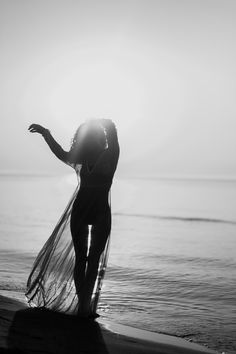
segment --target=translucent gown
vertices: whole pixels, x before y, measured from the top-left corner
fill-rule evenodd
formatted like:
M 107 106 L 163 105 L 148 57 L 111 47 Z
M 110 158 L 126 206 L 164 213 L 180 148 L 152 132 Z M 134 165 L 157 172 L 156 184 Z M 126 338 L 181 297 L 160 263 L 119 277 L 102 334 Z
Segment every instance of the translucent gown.
M 78 165 L 69 163 L 74 169 L 78 178 L 78 184 L 67 205 L 56 225 L 52 233 L 40 251 L 36 258 L 27 281 L 26 297 L 30 306 L 42 307 L 61 312 L 73 314 L 77 314 L 80 299 L 76 291 L 74 280 L 75 254 L 75 244 L 72 239 L 71 226 L 72 214 L 74 222 L 78 223 L 78 241 L 81 236 L 79 232 L 81 224 L 86 224 L 91 225 L 95 219 L 99 222 L 99 218 L 104 218 L 103 210 L 99 207 L 101 198 L 107 198 L 106 217 L 110 218 L 111 213 L 110 190 L 119 155 L 119 148 L 117 144 L 114 150 L 114 143 L 112 150 L 112 146 L 103 152 L 91 171 L 86 164 Z M 93 288 L 90 304 L 90 311 L 95 314 L 106 268 L 108 257 L 110 237 L 110 229 L 109 231 L 102 251 L 100 254 L 99 262 L 95 284 Z

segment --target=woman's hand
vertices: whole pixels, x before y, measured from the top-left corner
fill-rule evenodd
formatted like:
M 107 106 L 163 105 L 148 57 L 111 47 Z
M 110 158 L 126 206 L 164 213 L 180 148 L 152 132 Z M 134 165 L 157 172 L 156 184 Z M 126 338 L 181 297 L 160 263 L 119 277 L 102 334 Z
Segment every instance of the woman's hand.
M 39 133 L 43 135 L 47 130 L 47 129 L 42 126 L 38 124 L 31 124 L 28 129 L 31 133 Z

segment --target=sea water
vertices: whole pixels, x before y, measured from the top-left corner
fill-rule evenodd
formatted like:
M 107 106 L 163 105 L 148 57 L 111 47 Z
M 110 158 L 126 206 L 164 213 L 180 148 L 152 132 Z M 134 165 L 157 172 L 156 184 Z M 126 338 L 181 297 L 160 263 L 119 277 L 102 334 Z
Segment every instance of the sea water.
M 112 188 L 112 211 L 113 217 L 109 259 L 98 310 L 101 317 L 120 323 L 148 330 L 182 337 L 207 346 L 220 352 L 236 353 L 236 261 L 235 257 L 236 243 L 236 181 L 196 179 L 119 179 L 114 180 Z M 51 233 L 73 192 L 77 182 L 75 174 L 63 176 L 7 175 L 0 175 L 0 294 L 23 300 L 26 281 L 36 255 Z

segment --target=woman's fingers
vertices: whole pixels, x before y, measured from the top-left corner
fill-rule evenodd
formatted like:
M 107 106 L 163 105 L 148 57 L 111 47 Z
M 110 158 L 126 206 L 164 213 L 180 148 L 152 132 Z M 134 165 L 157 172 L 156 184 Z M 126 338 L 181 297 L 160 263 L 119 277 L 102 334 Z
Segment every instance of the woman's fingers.
M 27 129 L 31 132 L 37 132 L 37 128 L 32 125 Z
M 33 128 L 37 128 L 42 127 L 38 124 L 31 124 L 29 127 L 29 129 Z
M 31 124 L 28 129 L 30 132 L 36 132 L 37 130 L 37 128 L 35 124 Z
M 28 129 L 30 132 L 36 132 L 41 133 L 46 129 L 41 126 L 42 125 L 36 124 L 31 124 Z

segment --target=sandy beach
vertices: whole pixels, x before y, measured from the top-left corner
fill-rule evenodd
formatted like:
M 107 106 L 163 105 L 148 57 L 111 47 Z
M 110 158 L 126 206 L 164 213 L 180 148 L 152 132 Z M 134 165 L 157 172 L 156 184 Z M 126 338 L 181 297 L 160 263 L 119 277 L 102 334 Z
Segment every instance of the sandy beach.
M 216 354 L 217 352 L 203 347 L 197 344 L 189 342 L 183 339 L 175 337 L 142 330 L 102 320 L 103 319 L 93 320 L 80 319 L 73 316 L 53 312 L 45 309 L 33 308 L 29 308 L 26 303 L 0 295 L 0 353 L 55 353 L 77 353 L 126 354 L 151 354 L 155 353 L 162 354 L 180 354 L 184 353 L 195 354 Z

